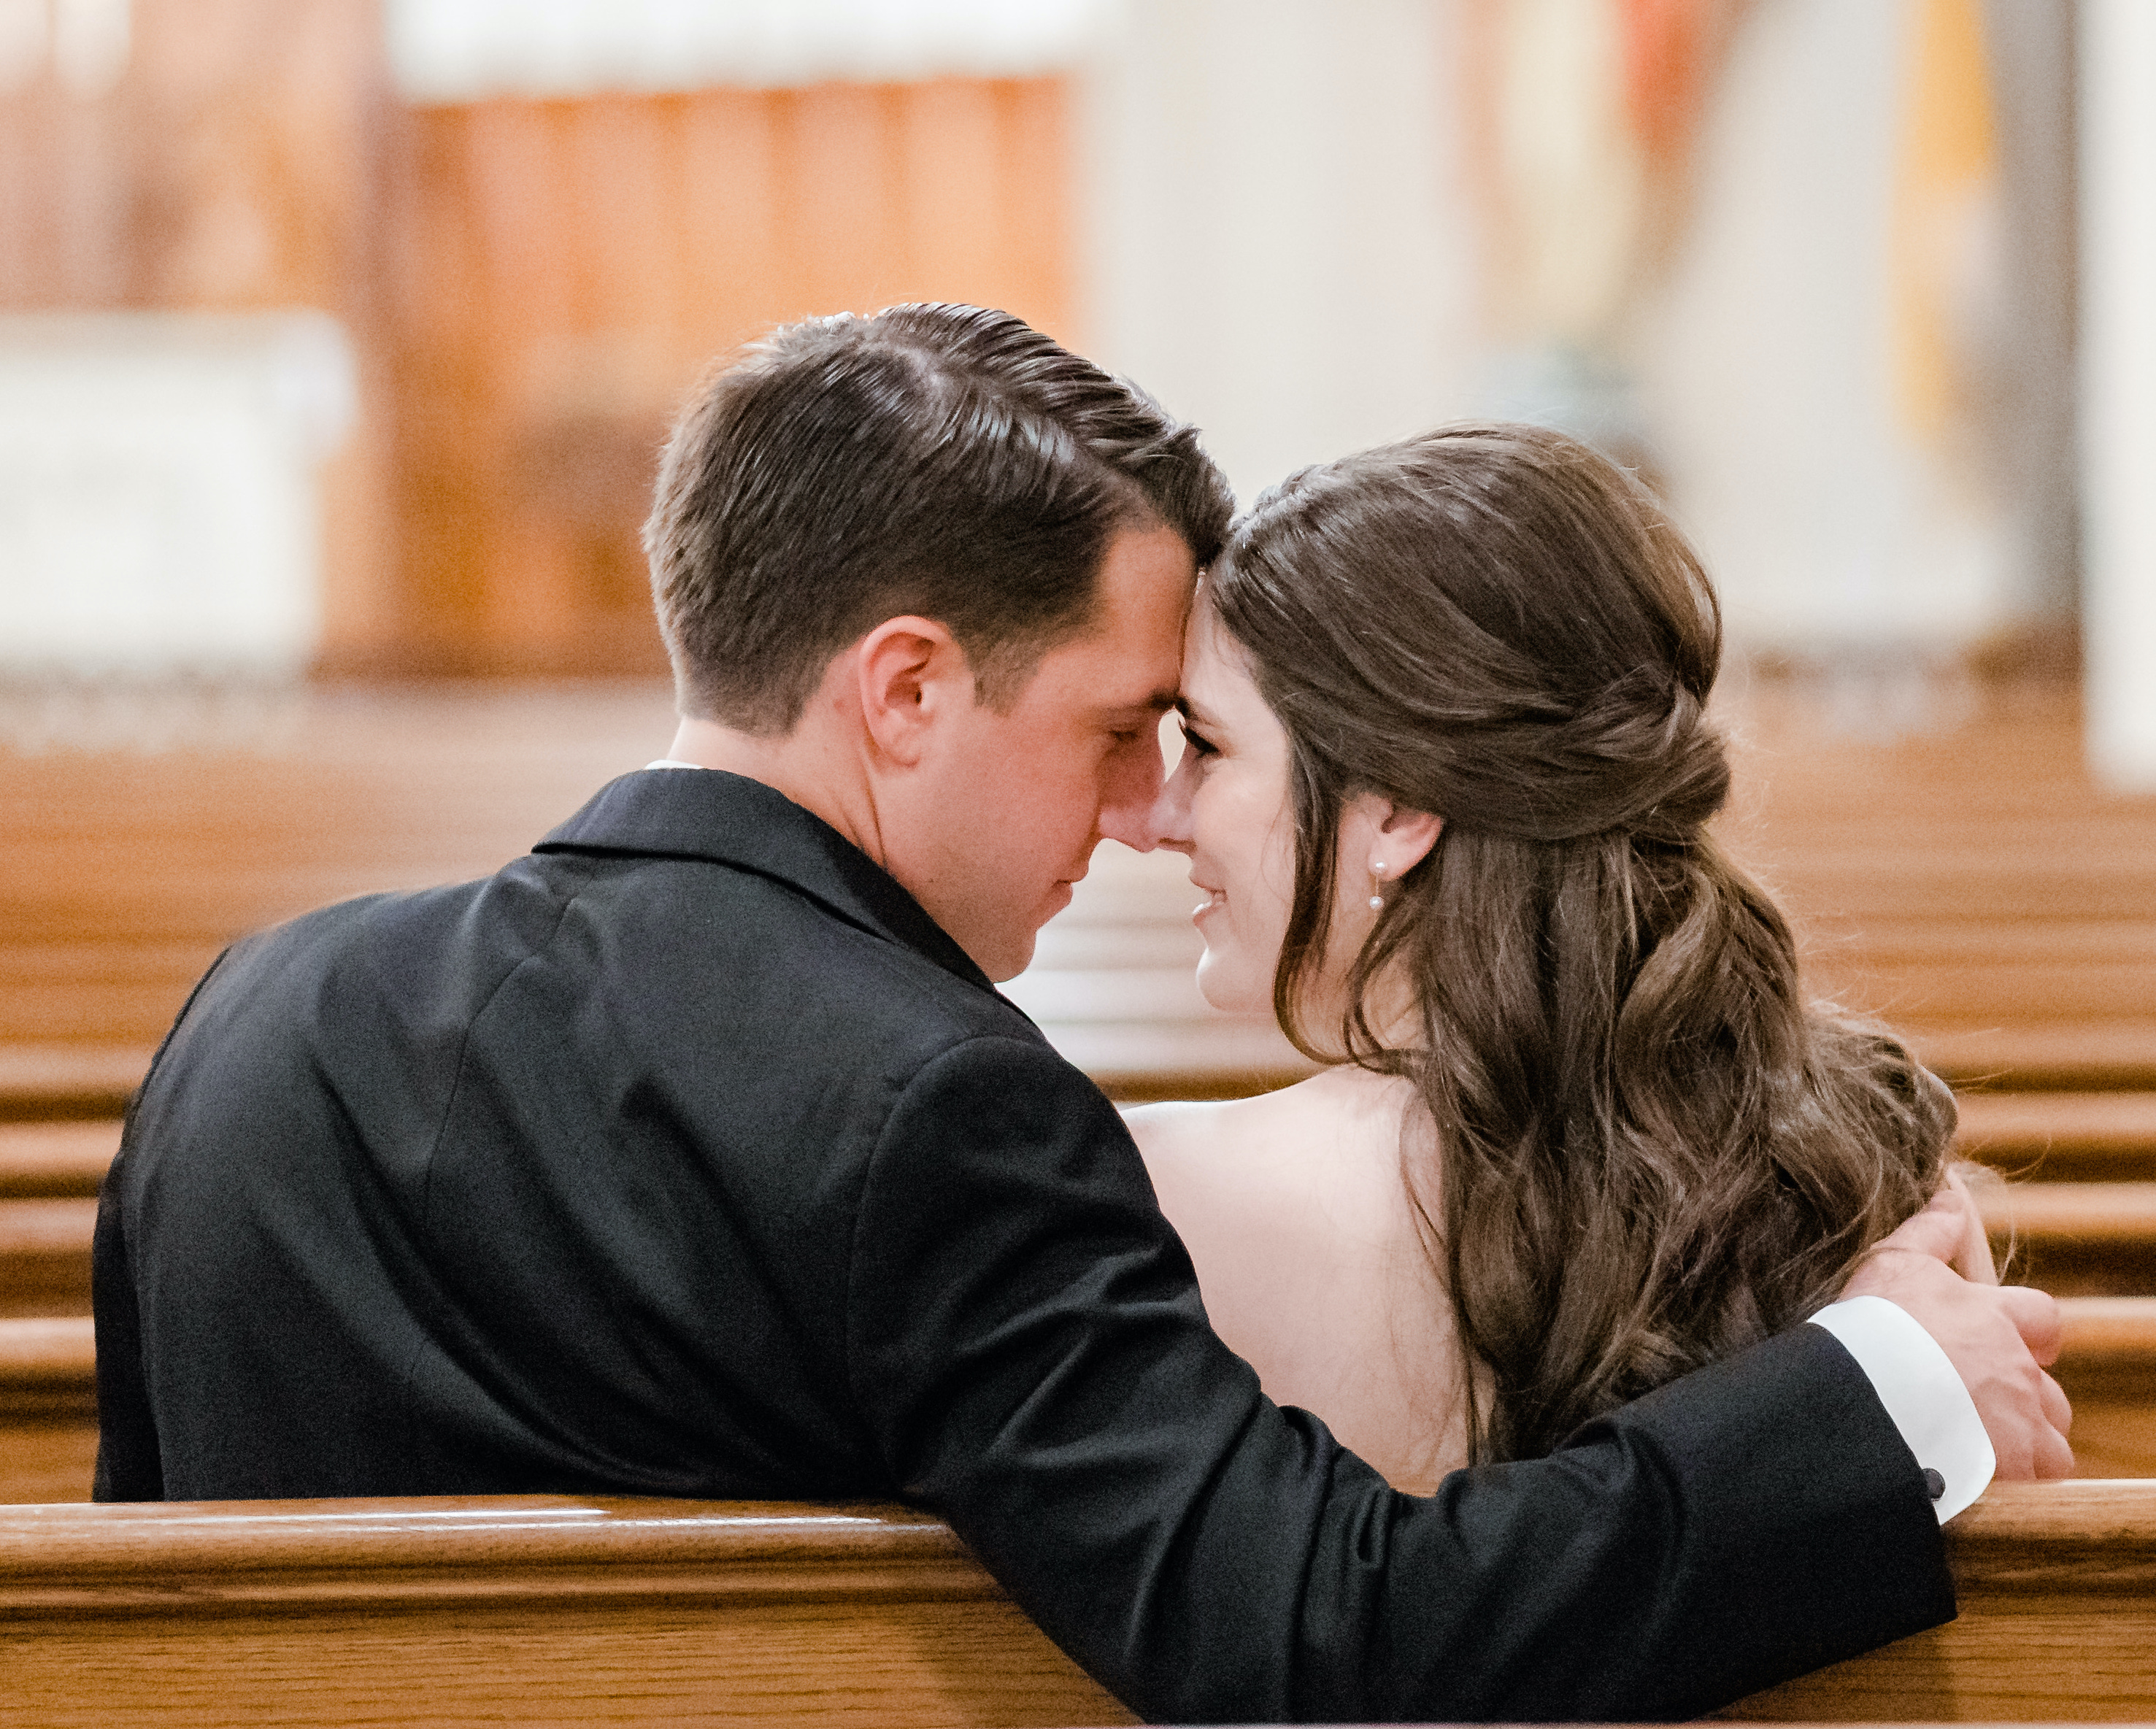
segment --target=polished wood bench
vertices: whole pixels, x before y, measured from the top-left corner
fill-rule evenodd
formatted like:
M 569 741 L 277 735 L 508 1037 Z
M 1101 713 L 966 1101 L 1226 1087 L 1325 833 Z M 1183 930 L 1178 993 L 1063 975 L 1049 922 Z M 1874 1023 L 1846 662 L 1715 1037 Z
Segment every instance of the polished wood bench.
M 2156 1480 L 1996 1485 L 1947 1528 L 1960 1612 L 1955 1622 L 1748 1699 L 1722 1715 L 1744 1720 L 1793 1721 L 2156 1721 Z
M 2065 1347 L 2054 1372 L 2074 1405 L 2072 1441 L 2080 1477 L 2156 1478 L 2156 1296 L 2063 1298 L 2066 1324 Z
M 116 1118 L 0 1122 L 0 1200 L 94 1198 L 119 1145 L 122 1123 Z
M 2034 1284 L 2060 1296 L 2121 1295 L 2156 1292 L 2156 1182 L 2037 1182 L 1977 1185 L 1976 1193 L 1994 1249 L 2012 1281 Z
M 466 1723 L 474 1721 L 1048 1726 L 1129 1722 L 1131 1716 L 1036 1630 L 943 1525 L 901 1508 L 519 1498 L 50 1507 L 0 1510 L 0 1628 L 8 1705 L 39 1725 L 129 1722 Z
M 535 1498 L 37 1507 L 0 1511 L 0 1633 L 8 1656 L 8 1702 L 38 1724 L 232 1722 L 449 1724 L 480 1720 L 793 1725 L 837 1720 L 886 1726 L 1107 1724 L 1130 1719 L 1020 1614 L 944 1526 L 891 1507 Z M 1962 1610 L 1957 1622 L 1743 1701 L 1725 1716 L 1787 1721 L 2156 1720 L 2156 1481 L 1997 1486 L 1948 1531 Z
M 1994 1092 L 1975 1090 L 1958 1095 L 1959 1123 L 1955 1145 L 1957 1154 L 1999 1170 L 2010 1177 L 2047 1182 L 2156 1180 L 2156 1092 Z

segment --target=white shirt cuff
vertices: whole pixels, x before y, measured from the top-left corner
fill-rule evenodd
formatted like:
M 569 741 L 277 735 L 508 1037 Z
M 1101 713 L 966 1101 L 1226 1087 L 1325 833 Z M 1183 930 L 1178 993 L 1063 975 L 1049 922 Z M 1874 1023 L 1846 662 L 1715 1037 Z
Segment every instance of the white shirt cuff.
M 1810 1319 L 1836 1337 L 1864 1371 L 1898 1431 L 1935 1490 L 1933 1506 L 1942 1524 L 1976 1500 L 1995 1471 L 1995 1455 L 1974 1402 L 1943 1350 L 1912 1316 L 1887 1299 L 1866 1295 L 1829 1305 Z

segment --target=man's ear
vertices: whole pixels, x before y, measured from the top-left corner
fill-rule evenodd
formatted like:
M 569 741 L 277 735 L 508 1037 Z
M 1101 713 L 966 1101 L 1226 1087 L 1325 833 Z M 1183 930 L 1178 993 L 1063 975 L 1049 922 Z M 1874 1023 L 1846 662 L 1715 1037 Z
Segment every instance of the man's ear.
M 1426 857 L 1443 830 L 1442 817 L 1398 805 L 1376 794 L 1365 793 L 1350 800 L 1342 826 L 1345 844 L 1342 867 L 1373 868 L 1382 862 L 1386 880 L 1396 880 Z M 1367 859 L 1358 855 L 1366 845 L 1368 854 Z
M 862 638 L 852 652 L 858 694 L 865 726 L 881 753 L 904 767 L 919 763 L 936 725 L 955 711 L 972 705 L 974 682 L 966 656 L 947 627 L 933 620 L 906 614 L 885 621 Z

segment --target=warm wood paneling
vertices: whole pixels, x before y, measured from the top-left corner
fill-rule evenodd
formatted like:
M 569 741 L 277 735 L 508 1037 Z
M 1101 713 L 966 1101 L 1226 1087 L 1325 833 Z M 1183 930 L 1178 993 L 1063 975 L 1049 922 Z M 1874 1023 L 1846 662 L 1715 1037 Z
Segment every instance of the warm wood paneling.
M 858 85 L 542 101 L 506 99 L 418 110 L 408 116 L 394 296 L 401 424 L 398 466 L 406 611 L 413 649 L 430 664 L 492 671 L 589 672 L 661 669 L 637 535 L 665 429 L 688 387 L 711 360 L 783 321 L 914 299 L 961 300 L 1004 306 L 1054 333 L 1068 330 L 1070 280 L 1065 87 L 1056 80 Z

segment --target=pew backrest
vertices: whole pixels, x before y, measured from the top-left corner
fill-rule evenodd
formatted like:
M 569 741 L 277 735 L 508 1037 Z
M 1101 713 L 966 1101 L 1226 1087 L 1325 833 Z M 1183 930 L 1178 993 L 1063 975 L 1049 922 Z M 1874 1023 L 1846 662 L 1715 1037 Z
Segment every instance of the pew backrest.
M 1720 1715 L 1741 1720 L 1796 1721 L 2156 1721 L 2156 1480 L 2135 1480 L 1995 1485 L 1946 1529 L 1960 1611 L 1955 1622 L 1750 1698 Z
M 449 1722 L 480 1716 L 693 1722 L 1067 1725 L 1127 1721 L 1127 1714 L 1033 1629 L 945 1526 L 904 1508 L 535 1498 L 0 1509 L 0 1634 L 9 1655 L 11 1702 L 36 1722 L 247 1721 Z M 1762 1721 L 2156 1721 L 2156 1480 L 1996 1485 L 1947 1533 L 1963 1611 L 1953 1624 L 1742 1702 L 1724 1716 Z
M 8 1651 L 9 1703 L 36 1723 L 233 1721 L 448 1723 L 506 1716 L 516 1721 L 1033 1725 L 1129 1722 L 1130 1716 L 1039 1633 L 942 1524 L 901 1508 L 531 1498 L 0 1508 L 0 1642 Z

